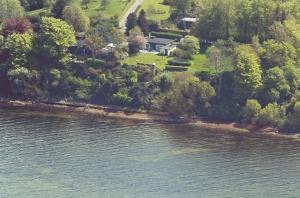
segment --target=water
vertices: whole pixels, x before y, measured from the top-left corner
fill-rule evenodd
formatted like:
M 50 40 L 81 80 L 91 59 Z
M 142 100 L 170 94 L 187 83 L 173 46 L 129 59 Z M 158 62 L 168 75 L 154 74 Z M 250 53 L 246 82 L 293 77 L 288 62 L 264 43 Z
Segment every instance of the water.
M 85 118 L 61 118 L 45 116 L 37 116 L 26 113 L 4 111 L 0 109 L 0 198 L 130 198 L 255 198 L 300 198 L 300 143 L 279 139 L 270 139 L 253 136 L 246 137 L 235 135 L 208 132 L 194 128 L 181 126 L 163 125 L 152 123 L 138 123 L 103 120 L 96 120 Z

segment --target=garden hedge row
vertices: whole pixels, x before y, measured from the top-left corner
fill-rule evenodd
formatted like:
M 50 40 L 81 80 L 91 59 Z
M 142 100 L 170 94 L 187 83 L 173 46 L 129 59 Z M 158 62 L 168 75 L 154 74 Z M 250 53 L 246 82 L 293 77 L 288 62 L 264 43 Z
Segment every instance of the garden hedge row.
M 173 60 L 169 60 L 168 63 L 169 65 L 180 66 L 184 66 L 188 67 L 191 66 L 191 61 L 187 60 L 181 60 L 171 59 Z
M 179 72 L 186 71 L 189 69 L 186 67 L 179 66 L 175 66 L 167 65 L 166 68 L 167 71 Z
M 180 40 L 182 37 L 183 39 L 183 36 L 179 34 L 170 33 L 160 32 L 152 32 L 151 35 L 156 37 L 169 39 Z

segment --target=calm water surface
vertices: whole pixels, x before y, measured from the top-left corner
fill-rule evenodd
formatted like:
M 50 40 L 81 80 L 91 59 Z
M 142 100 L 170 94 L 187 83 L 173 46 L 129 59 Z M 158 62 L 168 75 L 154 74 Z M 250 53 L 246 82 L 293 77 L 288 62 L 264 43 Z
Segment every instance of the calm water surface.
M 86 118 L 60 118 L 32 115 L 27 113 L 4 111 L 0 109 L 0 198 L 130 198 L 300 198 L 300 143 L 286 140 L 266 139 L 253 136 L 248 137 L 226 134 L 214 134 L 194 128 L 180 126 L 162 125 L 150 123 L 132 123 L 116 121 L 95 120 Z

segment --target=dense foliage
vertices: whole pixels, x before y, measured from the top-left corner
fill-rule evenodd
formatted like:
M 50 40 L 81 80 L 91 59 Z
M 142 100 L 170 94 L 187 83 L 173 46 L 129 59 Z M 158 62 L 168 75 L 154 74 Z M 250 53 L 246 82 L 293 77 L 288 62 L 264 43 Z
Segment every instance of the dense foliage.
M 126 25 L 126 37 L 118 28 L 118 17 L 105 18 L 101 15 L 89 18 L 81 7 L 70 0 L 46 0 L 42 1 L 26 0 L 5 0 L 0 2 L 0 21 L 1 25 L 0 48 L 0 93 L 33 99 L 54 100 L 67 100 L 166 111 L 173 115 L 200 116 L 215 120 L 234 121 L 263 126 L 272 126 L 293 131 L 299 130 L 300 104 L 300 55 L 300 0 L 259 0 L 165 0 L 164 4 L 171 5 L 171 16 L 167 23 L 173 23 L 174 27 L 184 17 L 193 17 L 197 19 L 189 32 L 164 28 L 162 24 L 148 19 L 144 10 L 129 15 Z M 177 43 L 177 49 L 168 61 L 167 69 L 174 72 L 168 72 L 157 69 L 154 64 L 143 64 L 140 59 L 135 65 L 120 64 L 122 59 L 132 53 L 137 53 L 146 47 L 148 34 L 152 32 L 151 36 L 174 39 Z M 206 56 L 206 63 L 213 69 L 197 73 L 185 72 L 193 63 L 193 59 L 201 52 Z M 24 10 L 33 10 L 47 7 L 50 12 L 26 18 Z M 87 8 L 90 1 L 81 1 L 83 8 Z M 107 5 L 107 1 L 101 1 L 103 10 Z

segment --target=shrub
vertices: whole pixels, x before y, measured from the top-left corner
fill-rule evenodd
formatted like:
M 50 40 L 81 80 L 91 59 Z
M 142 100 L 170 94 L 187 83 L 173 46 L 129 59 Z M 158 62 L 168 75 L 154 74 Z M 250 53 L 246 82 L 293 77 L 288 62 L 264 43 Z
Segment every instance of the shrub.
M 273 126 L 278 127 L 282 126 L 284 119 L 284 113 L 280 106 L 276 104 L 271 103 L 266 106 L 266 107 L 262 109 L 258 116 L 257 123 L 258 124 L 262 126 L 266 126 L 269 125 Z
M 111 100 L 112 104 L 121 106 L 125 106 L 130 105 L 131 101 L 132 103 L 133 97 L 132 99 L 129 95 L 128 97 L 128 92 L 126 91 L 121 91 L 117 92 L 118 93 L 112 95 Z
M 166 68 L 167 71 L 179 72 L 186 71 L 189 69 L 187 67 L 175 66 L 167 65 Z
M 106 63 L 105 61 L 97 59 L 89 58 L 86 60 L 86 65 L 90 67 L 97 68 L 105 68 L 107 64 Z
M 191 66 L 191 61 L 182 59 L 171 59 L 173 60 L 169 60 L 168 63 L 169 65 L 180 66 Z
M 252 123 L 256 121 L 261 111 L 261 106 L 257 100 L 248 100 L 243 110 L 242 114 L 242 118 L 243 122 Z

